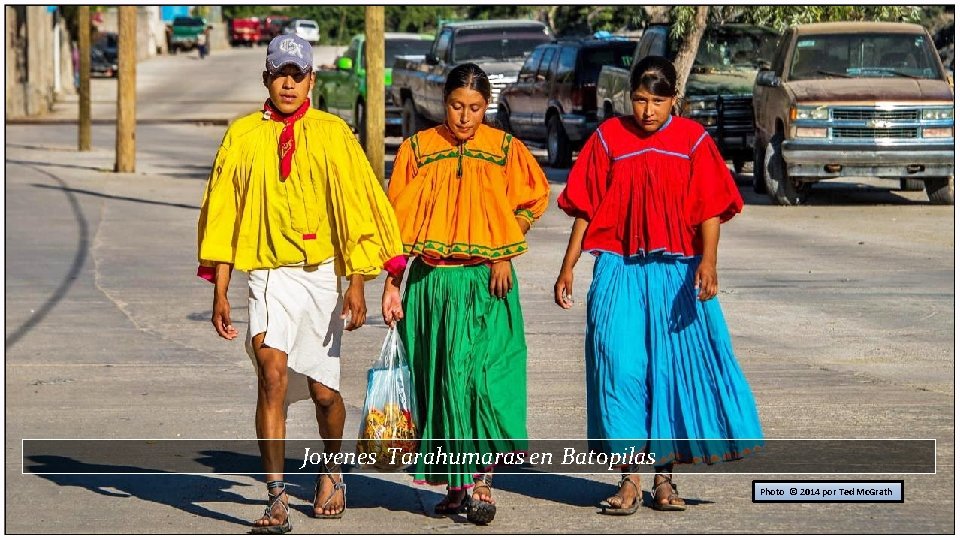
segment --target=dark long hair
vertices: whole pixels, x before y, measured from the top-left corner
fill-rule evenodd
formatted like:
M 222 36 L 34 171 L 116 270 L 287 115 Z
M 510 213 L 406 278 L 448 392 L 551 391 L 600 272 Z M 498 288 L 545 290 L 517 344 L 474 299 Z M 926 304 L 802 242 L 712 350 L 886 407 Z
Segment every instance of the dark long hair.
M 675 97 L 677 93 L 677 77 L 676 70 L 672 62 L 661 56 L 647 56 L 639 61 L 632 70 L 630 78 L 630 89 L 631 93 L 640 89 L 661 97 Z
M 465 63 L 456 67 L 449 73 L 444 86 L 443 97 L 445 101 L 452 92 L 459 88 L 465 88 L 479 92 L 489 104 L 492 95 L 490 82 L 486 73 L 477 65 L 473 63 Z

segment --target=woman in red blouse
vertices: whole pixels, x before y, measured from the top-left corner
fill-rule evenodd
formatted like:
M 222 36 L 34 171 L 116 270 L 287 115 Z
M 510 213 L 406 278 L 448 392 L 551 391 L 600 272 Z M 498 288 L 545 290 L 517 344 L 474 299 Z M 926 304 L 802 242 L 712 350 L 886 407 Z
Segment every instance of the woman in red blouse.
M 586 351 L 588 437 L 595 451 L 632 455 L 636 463 L 654 463 L 653 509 L 685 510 L 671 475 L 674 463 L 709 464 L 741 458 L 762 445 L 762 432 L 752 393 L 738 365 L 718 300 L 717 255 L 720 225 L 741 211 L 744 202 L 710 135 L 695 121 L 670 115 L 676 101 L 676 74 L 673 65 L 663 57 L 646 57 L 631 72 L 632 115 L 606 120 L 586 143 L 568 177 L 567 185 L 558 201 L 560 208 L 575 219 L 563 264 L 555 286 L 555 302 L 566 310 L 572 307 L 573 269 L 583 250 L 596 256 L 591 287 L 588 293 Z M 635 513 L 641 499 L 637 465 L 624 468 L 618 492 L 600 503 L 603 514 L 624 515 Z

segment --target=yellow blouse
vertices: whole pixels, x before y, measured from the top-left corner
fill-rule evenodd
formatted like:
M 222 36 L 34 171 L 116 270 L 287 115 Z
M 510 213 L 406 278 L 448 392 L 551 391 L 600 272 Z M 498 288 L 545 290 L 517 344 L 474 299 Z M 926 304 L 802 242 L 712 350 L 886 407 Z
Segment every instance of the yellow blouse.
M 508 259 L 527 251 L 527 243 L 516 218 L 522 218 L 532 223 L 544 213 L 548 204 L 550 189 L 546 177 L 533 156 L 520 141 L 498 129 L 481 124 L 474 137 L 462 144 L 442 125 L 418 133 L 403 142 L 398 151 L 387 194 L 398 216 L 404 250 L 410 254 L 445 259 L 472 259 L 495 260 Z
M 290 265 L 313 265 L 334 259 L 338 275 L 360 274 L 375 278 L 388 260 L 403 253 L 395 214 L 356 139 L 344 122 L 335 116 L 311 108 L 294 126 L 295 147 L 291 175 L 281 183 L 277 145 L 283 124 L 265 118 L 260 111 L 238 119 L 230 125 L 219 149 L 203 200 L 198 225 L 198 256 L 201 266 L 212 266 L 216 262 L 231 263 L 239 270 L 267 269 Z

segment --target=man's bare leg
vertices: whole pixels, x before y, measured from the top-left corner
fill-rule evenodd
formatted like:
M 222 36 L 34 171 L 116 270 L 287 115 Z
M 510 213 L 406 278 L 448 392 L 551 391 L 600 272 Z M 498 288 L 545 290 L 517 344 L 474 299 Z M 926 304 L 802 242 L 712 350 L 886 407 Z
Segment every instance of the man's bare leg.
M 315 404 L 319 435 L 324 441 L 324 451 L 329 456 L 340 452 L 346 413 L 344 403 L 340 393 L 312 379 L 309 379 L 309 388 L 311 396 Z M 340 466 L 331 464 L 328 469 L 334 473 L 333 478 L 326 476 L 322 476 L 314 501 L 314 515 L 334 515 L 343 511 L 345 505 L 343 490 L 334 492 L 334 482 L 342 482 Z
M 263 345 L 265 334 L 261 333 L 254 337 L 252 341 L 258 367 L 258 396 L 255 423 L 262 463 L 267 482 L 283 480 L 285 424 L 285 400 L 287 389 L 287 356 L 284 352 Z M 281 525 L 287 518 L 286 513 L 281 505 L 275 504 L 270 518 L 262 517 L 253 523 L 257 526 Z M 285 493 L 282 498 L 286 505 L 288 499 Z M 273 489 L 272 494 L 278 493 L 280 489 Z M 269 441 L 264 439 L 279 439 Z

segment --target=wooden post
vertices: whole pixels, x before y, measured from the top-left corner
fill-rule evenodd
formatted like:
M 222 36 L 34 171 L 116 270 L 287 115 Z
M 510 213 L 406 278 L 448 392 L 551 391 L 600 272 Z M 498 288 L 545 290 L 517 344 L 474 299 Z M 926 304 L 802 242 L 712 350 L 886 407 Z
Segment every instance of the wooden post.
M 385 168 L 385 143 L 384 139 L 385 123 L 385 61 L 384 28 L 384 6 L 366 6 L 365 11 L 366 99 L 365 124 L 366 154 L 375 174 L 385 188 L 386 187 Z
M 90 151 L 92 146 L 91 135 L 91 111 L 90 88 L 91 51 L 90 10 L 89 6 L 79 6 L 78 11 L 79 87 L 78 147 L 78 151 Z
M 116 141 L 116 155 L 115 172 L 135 172 L 136 130 L 136 73 L 137 51 L 136 43 L 137 6 L 119 6 L 118 81 Z

